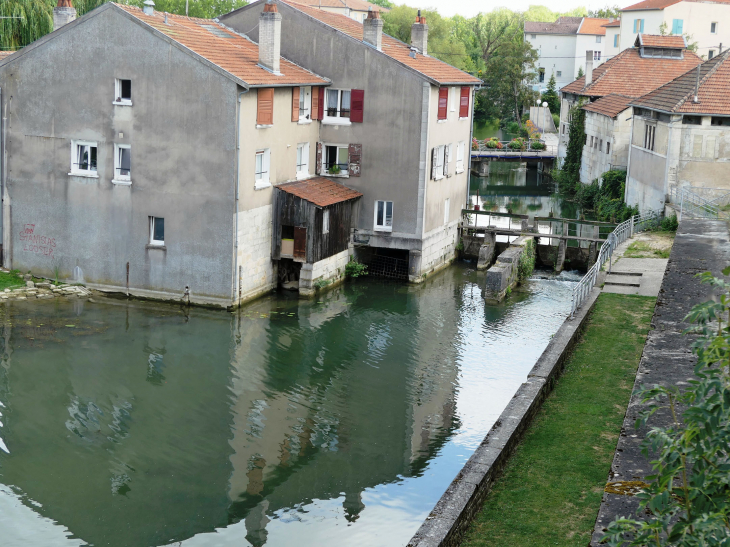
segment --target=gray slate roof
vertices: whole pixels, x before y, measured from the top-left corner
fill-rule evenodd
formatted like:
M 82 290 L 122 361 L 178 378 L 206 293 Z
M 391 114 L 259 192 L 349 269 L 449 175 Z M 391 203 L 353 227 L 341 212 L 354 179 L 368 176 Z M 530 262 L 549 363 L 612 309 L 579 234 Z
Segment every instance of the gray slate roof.
M 537 22 L 525 22 L 525 33 L 542 34 L 577 34 L 583 18 L 581 17 L 561 17 L 555 23 Z

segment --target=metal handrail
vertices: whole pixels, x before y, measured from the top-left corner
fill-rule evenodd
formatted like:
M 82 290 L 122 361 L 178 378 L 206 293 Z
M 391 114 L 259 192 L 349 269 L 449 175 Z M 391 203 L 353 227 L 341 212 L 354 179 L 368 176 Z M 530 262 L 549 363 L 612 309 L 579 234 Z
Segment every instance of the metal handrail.
M 540 152 L 544 152 L 551 148 L 555 148 L 555 146 L 548 145 L 544 140 L 538 139 L 525 139 L 527 146 L 524 150 L 520 148 L 516 149 L 512 149 L 508 147 L 509 143 L 513 142 L 512 140 L 508 141 L 496 141 L 502 144 L 502 148 L 491 148 L 486 146 L 487 139 L 480 141 L 477 140 L 478 150 L 473 150 L 471 151 L 490 152 L 523 152 L 527 151 Z M 545 146 L 543 148 L 532 148 L 532 142 L 538 142 Z
M 611 261 L 614 250 L 635 233 L 655 227 L 659 223 L 660 213 L 653 211 L 648 211 L 634 216 L 617 226 L 602 245 L 595 263 L 573 289 L 570 318 L 574 317 L 575 313 L 587 298 L 597 281 L 598 274 L 606 261 L 609 261 L 609 274 L 611 270 Z
M 683 215 L 702 218 L 715 219 L 720 218 L 720 209 L 719 200 L 726 198 L 728 194 L 720 196 L 711 200 L 708 200 L 687 188 L 674 186 L 670 188 L 670 202 L 679 206 L 680 209 L 678 218 L 680 221 Z

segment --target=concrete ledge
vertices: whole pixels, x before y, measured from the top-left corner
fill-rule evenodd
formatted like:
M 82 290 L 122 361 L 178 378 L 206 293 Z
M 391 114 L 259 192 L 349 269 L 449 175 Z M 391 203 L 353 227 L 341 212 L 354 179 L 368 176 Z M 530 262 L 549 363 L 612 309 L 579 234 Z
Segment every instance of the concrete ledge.
M 543 402 L 551 390 L 564 365 L 567 356 L 575 344 L 600 293 L 600 289 L 594 288 L 586 302 L 573 319 L 566 319 L 545 350 L 528 376 L 527 381 L 523 383 L 482 442 L 453 481 L 409 543 L 408 547 L 454 547 L 458 546 L 473 516 L 480 510 L 493 482 L 498 476 Z

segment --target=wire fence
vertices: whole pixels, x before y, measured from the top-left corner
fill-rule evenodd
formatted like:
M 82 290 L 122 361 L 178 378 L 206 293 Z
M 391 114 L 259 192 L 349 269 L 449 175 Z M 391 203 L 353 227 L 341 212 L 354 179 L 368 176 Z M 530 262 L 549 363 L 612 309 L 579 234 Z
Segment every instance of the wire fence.
M 655 228 L 659 223 L 661 216 L 659 212 L 653 211 L 648 211 L 639 215 L 634 216 L 619 225 L 611 232 L 599 251 L 596 261 L 572 291 L 571 318 L 589 296 L 597 281 L 598 275 L 605 263 L 609 261 L 609 274 L 611 270 L 612 255 L 616 248 L 636 233 Z

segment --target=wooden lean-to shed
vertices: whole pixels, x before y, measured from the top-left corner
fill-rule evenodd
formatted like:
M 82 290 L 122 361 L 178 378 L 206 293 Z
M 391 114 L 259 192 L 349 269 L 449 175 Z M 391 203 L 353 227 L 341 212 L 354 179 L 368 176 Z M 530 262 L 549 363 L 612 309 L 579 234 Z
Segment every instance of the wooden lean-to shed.
M 309 179 L 281 184 L 275 187 L 273 203 L 273 222 L 272 255 L 273 260 L 290 259 L 296 262 L 312 264 L 341 252 L 347 250 L 356 203 L 363 194 L 325 177 L 317 177 Z

